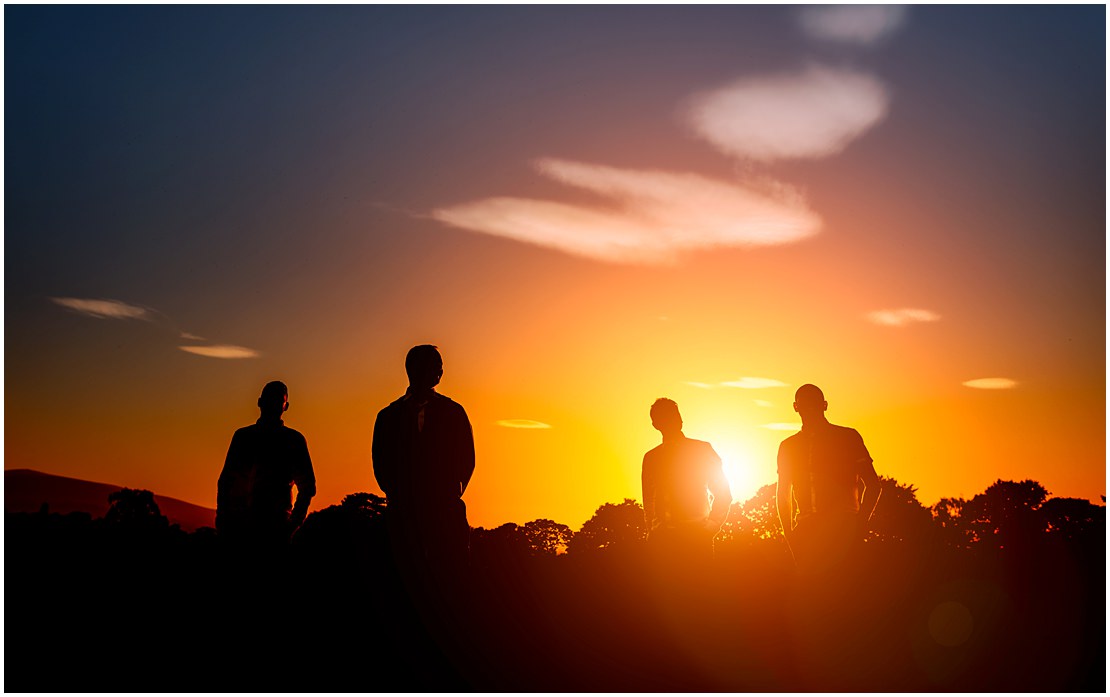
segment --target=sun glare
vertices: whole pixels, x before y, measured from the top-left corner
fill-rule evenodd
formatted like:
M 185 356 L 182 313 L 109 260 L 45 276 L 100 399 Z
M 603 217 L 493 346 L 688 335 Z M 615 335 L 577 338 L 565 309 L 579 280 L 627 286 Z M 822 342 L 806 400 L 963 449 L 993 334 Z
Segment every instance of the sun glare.
M 725 475 L 728 480 L 733 500 L 742 502 L 752 497 L 761 485 L 767 483 L 759 481 L 755 475 L 756 469 L 754 465 L 755 459 L 750 449 L 742 442 L 734 438 L 722 437 L 712 441 L 714 448 L 721 457 Z

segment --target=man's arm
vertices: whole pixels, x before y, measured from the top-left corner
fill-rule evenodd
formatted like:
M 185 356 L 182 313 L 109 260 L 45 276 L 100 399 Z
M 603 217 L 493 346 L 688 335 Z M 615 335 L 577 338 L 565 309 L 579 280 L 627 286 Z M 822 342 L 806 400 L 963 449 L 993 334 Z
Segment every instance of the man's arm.
M 648 455 L 645 454 L 642 464 L 642 491 L 644 515 L 646 527 L 650 536 L 653 521 L 655 517 L 656 495 L 656 489 L 654 473 L 650 465 Z
M 723 466 L 719 456 L 710 446 L 709 451 L 712 463 L 710 466 L 707 487 L 713 498 L 711 509 L 708 518 L 708 526 L 715 535 L 720 529 L 728 515 L 732 498 L 729 483 L 723 471 Z
M 293 481 L 297 488 L 297 497 L 290 518 L 291 530 L 296 530 L 305 520 L 310 502 L 316 492 L 316 481 L 306 441 L 302 436 L 298 445 L 297 468 L 296 466 Z
M 865 533 L 868 529 L 868 522 L 873 515 L 882 492 L 882 485 L 872 463 L 868 462 L 859 475 L 865 488 L 860 506 L 859 517 L 860 526 Z
M 458 445 L 459 487 L 459 496 L 463 495 L 472 477 L 475 467 L 476 457 L 472 426 L 464 409 L 459 405 Z
M 391 431 L 394 427 L 387 408 L 378 413 L 375 422 L 372 440 L 372 464 L 374 476 L 379 487 L 388 499 L 395 492 L 394 481 L 396 455 L 394 443 L 395 436 Z
M 235 518 L 239 516 L 245 506 L 246 488 L 247 484 L 242 452 L 242 438 L 237 430 L 230 443 L 223 468 L 217 482 L 217 500 L 216 527 L 217 531 L 226 531 L 229 525 L 235 525 Z
M 859 453 L 858 460 L 858 475 L 864 486 L 864 492 L 860 503 L 859 518 L 859 527 L 864 535 L 869 531 L 868 522 L 874 513 L 881 494 L 882 486 L 873 464 L 873 460 L 868 451 L 861 436 L 856 432 Z
M 778 453 L 778 483 L 776 495 L 776 506 L 780 522 L 784 535 L 789 543 L 793 532 L 793 507 L 792 474 L 781 444 Z

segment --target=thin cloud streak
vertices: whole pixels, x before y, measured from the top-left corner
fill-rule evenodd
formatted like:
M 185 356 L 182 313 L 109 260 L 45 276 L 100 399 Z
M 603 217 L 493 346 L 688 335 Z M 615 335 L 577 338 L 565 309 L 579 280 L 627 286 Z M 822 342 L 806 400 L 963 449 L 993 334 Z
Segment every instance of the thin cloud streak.
M 692 98 L 686 112 L 686 121 L 694 133 L 727 155 L 747 160 L 771 161 L 794 158 L 822 158 L 841 152 L 851 142 L 879 123 L 887 114 L 890 100 L 886 89 L 877 78 L 864 72 L 813 65 L 800 73 L 746 78 L 729 85 Z
M 907 6 L 895 5 L 827 5 L 816 7 L 807 7 L 800 10 L 797 15 L 799 24 L 804 33 L 816 39 L 860 45 L 870 45 L 876 43 L 890 35 L 903 25 L 907 14 Z
M 696 174 L 624 169 L 548 158 L 533 163 L 541 175 L 611 199 L 608 207 L 590 207 L 547 201 L 499 197 L 433 210 L 430 217 L 451 226 L 562 251 L 569 254 L 610 263 L 673 264 L 677 253 L 715 248 L 775 245 L 795 242 L 817 233 L 821 221 L 808 207 L 800 194 L 786 185 L 748 185 L 705 178 Z
M 117 300 L 99 299 L 61 298 L 51 297 L 52 301 L 59 305 L 91 317 L 102 319 L 133 319 L 150 320 L 150 312 L 147 308 L 131 305 Z
M 941 317 L 937 313 L 923 309 L 904 308 L 891 310 L 881 310 L 870 312 L 866 316 L 869 321 L 883 326 L 900 327 L 913 323 L 938 321 Z
M 984 378 L 969 380 L 962 383 L 964 386 L 976 389 L 997 390 L 1010 389 L 1014 388 L 1018 385 L 1017 381 L 1007 378 L 997 378 Z
M 500 420 L 495 423 L 503 427 L 517 429 L 549 429 L 553 428 L 551 425 L 538 421 L 523 419 L 510 419 L 506 420 Z
M 206 357 L 222 359 L 244 359 L 257 357 L 260 353 L 255 350 L 243 347 L 230 345 L 215 345 L 211 346 L 178 346 L 179 349 L 186 352 Z
M 774 379 L 757 377 L 741 377 L 740 379 L 732 381 L 727 381 L 716 383 L 709 383 L 688 381 L 683 384 L 703 389 L 735 388 L 746 389 L 763 389 L 787 386 L 788 384 Z
M 744 389 L 762 389 L 786 386 L 786 383 L 775 379 L 756 377 L 743 377 L 735 381 L 723 382 L 722 385 L 726 387 L 732 387 Z

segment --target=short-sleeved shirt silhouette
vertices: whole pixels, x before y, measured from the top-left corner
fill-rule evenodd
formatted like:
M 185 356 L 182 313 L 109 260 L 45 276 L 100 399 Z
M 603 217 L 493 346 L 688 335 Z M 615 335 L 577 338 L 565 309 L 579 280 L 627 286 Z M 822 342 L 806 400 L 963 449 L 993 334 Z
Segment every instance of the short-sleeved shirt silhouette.
M 781 442 L 778 455 L 778 467 L 779 477 L 790 479 L 797 504 L 799 521 L 814 514 L 858 513 L 860 506 L 860 481 L 864 474 L 875 475 L 872 459 L 860 435 L 855 429 L 829 424 L 808 427 Z
M 679 527 L 713 518 L 723 522 L 730 504 L 731 496 L 720 458 L 708 442 L 683 437 L 667 441 L 647 452 L 643 460 L 642 476 L 645 516 L 652 531 Z M 710 492 L 714 496 L 711 503 L 709 496 Z
M 296 485 L 300 494 L 310 497 L 316 493 L 316 482 L 305 438 L 300 432 L 285 426 L 282 420 L 259 419 L 255 424 L 241 428 L 234 433 L 218 483 L 217 514 L 219 523 L 217 527 L 230 532 L 287 529 L 293 506 L 292 487 Z
M 421 397 L 410 391 L 380 411 L 375 422 L 372 450 L 373 466 L 376 480 L 387 497 L 391 510 L 432 515 L 455 509 L 474 471 L 475 453 L 471 425 L 463 407 L 451 399 L 433 391 Z

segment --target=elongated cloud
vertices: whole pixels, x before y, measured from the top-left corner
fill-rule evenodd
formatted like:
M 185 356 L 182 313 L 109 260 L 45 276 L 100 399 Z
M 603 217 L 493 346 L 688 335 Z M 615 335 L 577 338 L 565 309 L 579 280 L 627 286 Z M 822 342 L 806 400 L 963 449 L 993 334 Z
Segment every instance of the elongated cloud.
M 1018 383 L 1013 379 L 996 377 L 994 378 L 985 378 L 975 379 L 963 382 L 963 385 L 971 388 L 993 390 L 1011 389 L 1017 386 Z
M 703 389 L 731 388 L 750 389 L 762 389 L 786 386 L 786 383 L 774 379 L 757 377 L 741 377 L 740 379 L 732 381 L 726 381 L 717 383 L 687 382 L 685 384 Z
M 798 14 L 798 21 L 803 31 L 812 38 L 859 45 L 869 45 L 877 42 L 893 33 L 904 23 L 908 8 L 898 5 L 827 5 L 807 7 L 800 10 Z
M 55 303 L 91 317 L 113 319 L 139 319 L 146 320 L 150 318 L 150 311 L 145 308 L 125 303 L 117 300 L 101 299 L 57 298 L 50 298 Z
M 507 420 L 500 420 L 496 422 L 499 426 L 516 429 L 552 429 L 551 425 L 538 421 L 523 419 L 509 419 Z
M 668 263 L 680 252 L 710 248 L 773 245 L 795 242 L 817 232 L 821 222 L 795 190 L 781 185 L 748 186 L 685 173 L 625 169 L 554 159 L 540 159 L 534 164 L 539 173 L 563 183 L 607 197 L 609 206 L 587 206 L 518 198 L 491 198 L 432 211 L 433 218 L 447 225 L 555 249 L 570 254 L 613 263 Z
M 881 310 L 870 312 L 866 316 L 869 321 L 885 326 L 899 327 L 918 322 L 930 322 L 939 320 L 940 316 L 932 311 L 921 309 L 903 308 L 890 310 Z
M 211 346 L 178 346 L 180 350 L 190 353 L 206 357 L 224 359 L 241 359 L 258 357 L 259 353 L 255 350 L 239 346 L 225 345 L 215 345 Z
M 693 98 L 687 111 L 687 120 L 694 133 L 728 155 L 744 159 L 770 161 L 792 158 L 821 158 L 840 152 L 852 141 L 880 122 L 887 114 L 889 102 L 887 90 L 878 79 L 868 74 L 852 70 L 812 66 L 796 74 L 747 78 Z

